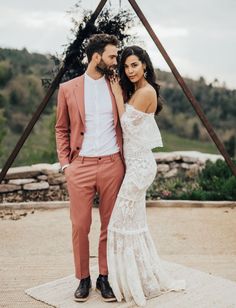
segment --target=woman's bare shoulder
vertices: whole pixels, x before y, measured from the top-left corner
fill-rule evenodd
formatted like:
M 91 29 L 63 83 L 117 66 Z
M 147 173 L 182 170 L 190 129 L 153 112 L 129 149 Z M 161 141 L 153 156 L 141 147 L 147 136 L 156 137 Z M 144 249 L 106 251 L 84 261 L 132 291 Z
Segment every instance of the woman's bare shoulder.
M 149 85 L 142 88 L 141 88 L 136 92 L 135 97 L 132 103 L 133 106 L 134 104 L 134 107 L 144 112 L 152 105 L 156 105 L 157 103 L 156 91 L 155 90 L 152 86 Z

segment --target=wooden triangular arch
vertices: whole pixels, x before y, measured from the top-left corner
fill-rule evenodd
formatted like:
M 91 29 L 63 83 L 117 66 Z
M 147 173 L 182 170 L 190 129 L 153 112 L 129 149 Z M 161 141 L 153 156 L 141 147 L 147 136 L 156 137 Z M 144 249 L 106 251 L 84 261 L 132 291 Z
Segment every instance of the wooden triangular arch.
M 164 48 L 161 43 L 157 36 L 150 25 L 148 21 L 137 4 L 135 0 L 128 0 L 134 10 L 146 29 L 149 34 L 170 68 L 172 72 L 187 98 L 192 105 L 195 111 L 205 127 L 208 133 L 217 147 L 219 151 L 222 155 L 234 175 L 236 176 L 236 167 L 232 161 L 223 144 L 218 137 L 214 131 L 212 126 L 206 117 L 204 113 L 199 104 L 186 84 Z M 24 143 L 25 142 L 41 114 L 47 105 L 50 99 L 57 88 L 63 76 L 67 70 L 71 59 L 74 55 L 70 55 L 64 60 L 64 64 L 59 71 L 48 90 L 43 100 L 34 114 L 32 118 L 25 129 L 22 135 L 11 154 L 7 160 L 1 171 L 0 176 L 0 184 L 5 176 L 8 170 L 11 166 Z M 96 19 L 102 10 L 107 1 L 108 0 L 101 0 L 99 4 L 89 20 L 86 25 L 84 30 L 79 39 L 82 43 L 86 37 L 86 30 L 89 29 L 89 26 L 94 23 Z

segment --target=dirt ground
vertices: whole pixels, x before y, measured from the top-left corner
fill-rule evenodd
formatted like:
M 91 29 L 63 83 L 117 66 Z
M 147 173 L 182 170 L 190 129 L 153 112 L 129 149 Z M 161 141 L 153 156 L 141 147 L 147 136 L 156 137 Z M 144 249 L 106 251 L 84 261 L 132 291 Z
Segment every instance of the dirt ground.
M 34 300 L 24 294 L 25 289 L 72 274 L 74 269 L 71 240 L 71 228 L 68 208 L 49 210 L 24 210 L 18 211 L 2 210 L 0 216 L 0 307 L 45 308 L 49 306 Z M 158 208 L 153 207 L 147 209 L 149 227 L 160 256 L 163 259 L 181 264 L 236 281 L 236 209 L 226 208 Z M 91 265 L 97 264 L 97 246 L 100 226 L 98 209 L 94 208 L 93 213 L 93 222 L 90 235 L 90 245 Z

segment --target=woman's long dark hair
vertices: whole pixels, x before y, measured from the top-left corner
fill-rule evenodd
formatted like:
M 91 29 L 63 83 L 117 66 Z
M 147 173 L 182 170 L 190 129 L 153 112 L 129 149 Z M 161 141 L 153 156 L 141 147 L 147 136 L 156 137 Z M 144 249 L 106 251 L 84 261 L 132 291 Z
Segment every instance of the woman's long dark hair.
M 145 50 L 138 46 L 134 45 L 135 46 L 130 46 L 125 48 L 122 52 L 120 58 L 119 72 L 120 80 L 120 84 L 124 93 L 126 99 L 129 100 L 130 98 L 133 94 L 135 90 L 134 85 L 128 78 L 126 75 L 125 70 L 125 62 L 128 57 L 132 55 L 133 55 L 137 56 L 140 61 L 144 64 L 146 64 L 146 78 L 145 78 L 150 85 L 154 88 L 156 92 L 157 98 L 158 100 L 160 87 L 156 82 L 156 77 L 152 63 L 149 56 Z M 155 113 L 156 115 L 162 110 L 163 106 L 161 102 L 162 101 L 158 101 L 157 108 Z

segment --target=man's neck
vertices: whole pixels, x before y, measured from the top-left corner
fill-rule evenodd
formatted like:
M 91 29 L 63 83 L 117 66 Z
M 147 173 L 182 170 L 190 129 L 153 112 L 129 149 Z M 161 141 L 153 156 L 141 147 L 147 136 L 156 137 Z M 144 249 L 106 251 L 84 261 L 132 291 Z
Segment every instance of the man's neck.
M 86 72 L 87 75 L 91 78 L 95 80 L 100 79 L 102 77 L 104 76 L 99 72 L 97 71 L 95 67 L 93 67 L 90 65 L 88 65 Z

